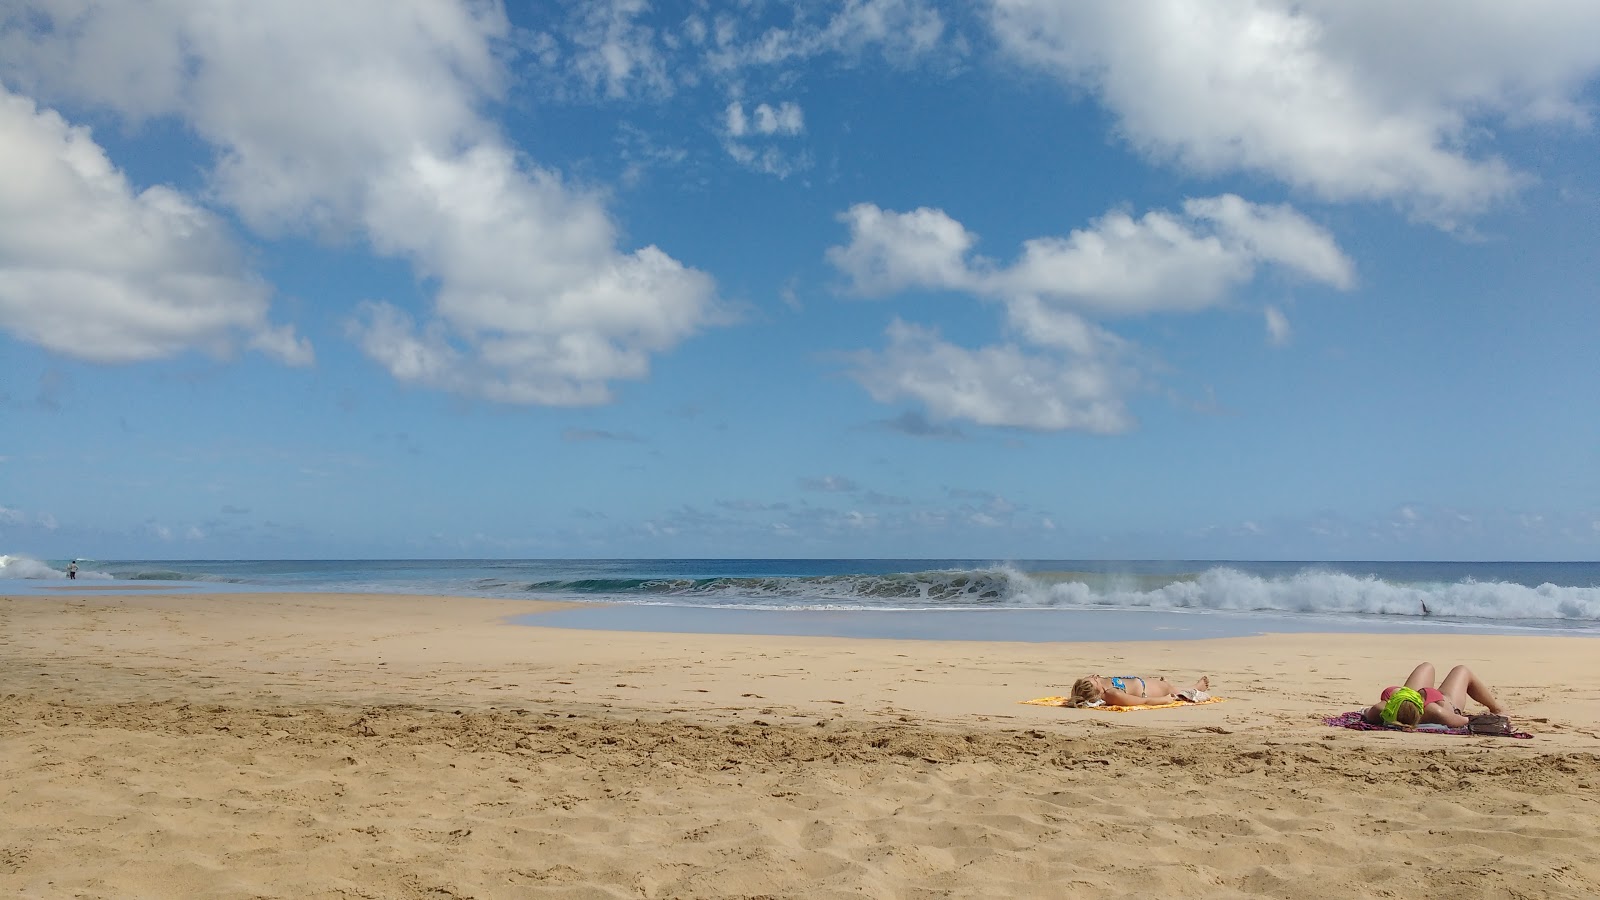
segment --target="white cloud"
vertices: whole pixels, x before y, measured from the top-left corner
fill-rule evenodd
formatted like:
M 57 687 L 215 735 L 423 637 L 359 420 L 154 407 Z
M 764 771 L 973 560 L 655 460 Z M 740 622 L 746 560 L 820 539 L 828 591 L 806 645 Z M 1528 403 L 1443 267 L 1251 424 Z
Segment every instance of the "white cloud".
M 735 101 L 729 103 L 725 110 L 725 132 L 728 137 L 736 139 L 742 138 L 750 131 L 749 122 L 742 103 Z
M 610 2 L 588 2 L 575 5 L 572 23 L 564 36 L 573 46 L 573 69 L 589 88 L 614 98 L 626 97 L 631 93 L 669 93 L 674 87 L 662 38 L 655 29 L 637 20 L 651 9 L 647 0 L 610 0 Z
M 828 249 L 827 257 L 860 295 L 881 296 L 913 288 L 966 292 L 1004 305 L 1007 329 L 1033 350 L 1011 343 L 970 350 L 946 342 L 930 331 L 898 322 L 889 331 L 889 347 L 882 352 L 856 354 L 853 375 L 880 403 L 908 399 L 921 403 L 933 418 L 1044 430 L 1077 429 L 1106 434 L 1125 431 L 1134 424 L 1124 398 L 1141 383 L 1137 349 L 1088 318 L 1195 311 L 1220 304 L 1267 265 L 1342 289 L 1354 284 L 1353 267 L 1329 234 L 1289 207 L 1259 205 L 1228 195 L 1187 201 L 1183 215 L 1155 210 L 1138 219 L 1116 211 L 1067 236 L 1025 240 L 1020 256 L 1009 267 L 971 253 L 978 238 L 941 210 L 924 208 L 903 214 L 860 203 L 839 217 L 850 229 L 850 243 Z
M 1198 220 L 1207 220 L 1214 224 L 1226 243 L 1249 253 L 1261 261 L 1274 263 L 1296 270 L 1313 279 L 1346 290 L 1354 286 L 1354 268 L 1352 262 L 1341 252 L 1327 231 L 1304 217 L 1290 206 L 1254 204 L 1230 194 L 1216 197 L 1186 200 L 1184 212 Z
M 1233 288 L 1253 278 L 1258 267 L 1269 263 L 1338 288 L 1349 288 L 1353 282 L 1353 266 L 1327 232 L 1287 206 L 1263 206 L 1227 195 L 1186 201 L 1185 216 L 1154 210 L 1137 219 L 1117 210 L 1064 237 L 1042 237 L 1025 241 L 1019 260 L 1005 268 L 984 259 L 967 259 L 977 238 L 943 211 L 923 208 L 907 213 L 888 212 L 870 204 L 857 204 L 839 218 L 851 228 L 850 244 L 828 249 L 826 258 L 849 277 L 856 292 L 874 297 L 911 288 L 965 290 L 1000 299 L 1038 298 L 1101 316 L 1201 309 L 1216 304 Z
M 809 18 L 813 6 L 796 5 L 794 20 L 787 25 L 769 27 L 752 36 L 745 33 L 745 22 L 728 13 L 719 13 L 704 31 L 711 41 L 704 63 L 713 71 L 727 73 L 753 68 L 795 64 L 830 53 L 853 59 L 874 48 L 892 62 L 906 63 L 920 58 L 940 47 L 946 36 L 945 21 L 933 3 L 924 0 L 845 0 L 827 5 L 831 11 L 818 22 Z
M 741 164 L 756 171 L 783 178 L 810 166 L 809 157 L 803 150 L 791 151 L 780 145 L 778 140 L 796 138 L 804 132 L 804 116 L 801 107 L 792 101 L 786 101 L 774 106 L 764 103 L 759 104 L 747 115 L 743 103 L 735 100 L 724 109 L 722 141 L 729 155 Z
M 855 355 L 853 376 L 874 399 L 885 404 L 908 398 L 920 402 L 936 420 L 964 419 L 983 425 L 1046 430 L 1076 429 L 1105 434 L 1124 432 L 1134 424 L 1123 400 L 1131 374 L 1105 358 L 1031 353 L 1009 344 L 970 350 L 942 341 L 937 332 L 897 320 L 888 329 L 889 346 L 880 353 L 866 352 Z
M 1128 349 L 1126 343 L 1113 334 L 1091 323 L 1076 313 L 1051 306 L 1032 296 L 1022 296 L 1006 305 L 1007 321 L 1011 328 L 1034 345 L 1057 349 L 1081 358 L 1116 356 L 1123 355 Z
M 1269 306 L 1264 309 L 1264 315 L 1269 343 L 1274 346 L 1283 346 L 1289 343 L 1292 336 L 1292 329 L 1286 316 L 1277 307 Z
M 406 0 L 349 0 L 330 6 L 309 1 L 264 3 L 161 4 L 146 10 L 141 42 L 121 44 L 105 36 L 122 18 L 95 5 L 72 13 L 42 5 L 28 21 L 49 24 L 41 33 L 12 24 L 0 46 L 26 50 L 11 62 L 41 87 L 132 116 L 177 115 L 217 149 L 213 191 L 260 233 L 299 232 L 332 239 L 364 241 L 378 253 L 406 260 L 437 288 L 432 314 L 418 326 L 410 313 L 378 303 L 366 304 L 351 326 L 360 346 L 401 381 L 512 403 L 599 403 L 610 399 L 611 381 L 645 376 L 651 356 L 715 320 L 713 281 L 652 246 L 626 252 L 600 199 L 516 154 L 476 108 L 499 93 L 504 78 L 496 50 L 510 29 L 497 5 Z M 177 70 L 182 77 L 144 77 L 145 90 L 117 90 L 121 79 Z M 259 343 L 270 346 L 281 339 L 269 333 Z
M 1121 211 L 1106 214 L 1088 229 L 1078 230 L 1064 238 L 1037 238 L 1025 242 L 1022 256 L 1011 270 L 989 284 L 990 291 L 1048 296 L 1103 315 L 1132 314 L 1163 310 L 1193 310 L 1211 305 L 1253 274 L 1253 257 L 1245 247 L 1225 245 L 1218 235 L 1201 232 L 1168 213 L 1156 210 L 1136 220 Z
M 374 192 L 367 231 L 378 250 L 410 257 L 420 271 L 441 281 L 435 305 L 441 327 L 427 331 L 434 373 L 390 367 L 396 377 L 424 385 L 475 394 L 500 402 L 569 405 L 609 401 L 611 380 L 645 377 L 651 353 L 668 349 L 712 319 L 713 280 L 651 246 L 626 254 L 616 251 L 614 227 L 598 200 L 565 187 L 551 172 L 518 168 L 509 150 L 485 143 L 454 159 L 420 155 Z M 382 361 L 394 356 L 374 344 L 384 338 L 400 338 L 400 347 L 410 347 L 411 335 L 394 331 L 405 320 L 391 315 L 363 344 Z M 471 352 L 456 352 L 449 343 L 453 337 Z
M 730 157 L 742 165 L 754 171 L 784 179 L 797 172 L 810 168 L 812 160 L 807 153 L 790 154 L 775 146 L 754 147 L 742 143 L 730 142 L 725 146 Z
M 287 364 L 310 364 L 312 347 L 289 327 L 268 324 L 270 287 L 247 269 L 223 222 L 182 194 L 160 185 L 137 192 L 84 127 L 71 126 L 62 116 L 0 86 L 0 145 L 7 149 L 0 171 L 0 326 L 18 337 L 67 356 L 103 363 L 125 363 L 168 357 L 196 348 L 225 356 L 240 341 Z
M 1004 50 L 1016 58 L 1093 91 L 1118 118 L 1121 134 L 1144 154 L 1207 173 L 1241 170 L 1263 173 L 1334 200 L 1391 199 L 1443 224 L 1502 199 L 1526 179 L 1498 158 L 1475 149 L 1470 138 L 1484 125 L 1535 120 L 1583 123 L 1589 114 L 1579 103 L 1583 86 L 1600 68 L 1600 6 L 1583 0 L 1543 0 L 1525 5 L 1481 0 L 1400 4 L 1352 3 L 1342 0 L 1236 0 L 1199 4 L 1176 0 L 1147 3 L 1059 3 L 1052 0 L 994 0 L 991 22 Z
M 675 96 L 696 97 L 696 89 L 711 85 L 733 101 L 709 116 L 700 111 L 691 117 L 708 121 L 728 156 L 743 168 L 782 179 L 813 168 L 815 155 L 801 142 L 806 128 L 801 107 L 793 101 L 745 106 L 744 97 L 765 90 L 786 90 L 802 77 L 802 70 L 826 58 L 851 68 L 874 56 L 896 67 L 962 59 L 967 53 L 967 38 L 949 32 L 936 0 L 825 0 L 796 4 L 653 4 L 644 0 L 593 0 L 566 5 L 566 12 L 542 8 L 534 31 L 515 34 L 522 83 L 535 85 L 540 99 L 666 100 Z M 637 178 L 642 170 L 636 164 L 625 170 L 624 179 Z
M 755 108 L 756 131 L 764 135 L 782 134 L 788 136 L 799 135 L 804 129 L 803 113 L 799 105 L 791 101 L 786 101 L 775 107 L 762 103 Z
M 752 78 L 781 80 L 788 72 L 819 57 L 834 56 L 849 64 L 875 52 L 894 65 L 910 65 L 940 51 L 964 55 L 965 42 L 951 37 L 933 0 L 837 0 L 800 4 L 721 4 L 713 13 L 700 3 L 685 16 L 679 6 L 635 0 L 591 0 L 571 5 L 564 18 L 546 9 L 538 31 L 520 37 L 533 76 L 559 95 L 591 95 L 611 98 L 663 97 L 710 80 L 732 87 Z
M 843 513 L 835 520 L 838 526 L 851 529 L 862 530 L 875 528 L 879 525 L 880 519 L 876 514 L 864 513 L 854 510 L 850 510 Z
M 974 284 L 965 257 L 977 239 L 958 222 L 939 209 L 920 208 L 908 213 L 887 212 L 872 204 L 856 204 L 837 218 L 850 227 L 850 244 L 826 250 L 827 260 L 851 278 L 853 290 L 866 296 L 881 296 L 916 287 L 960 290 Z

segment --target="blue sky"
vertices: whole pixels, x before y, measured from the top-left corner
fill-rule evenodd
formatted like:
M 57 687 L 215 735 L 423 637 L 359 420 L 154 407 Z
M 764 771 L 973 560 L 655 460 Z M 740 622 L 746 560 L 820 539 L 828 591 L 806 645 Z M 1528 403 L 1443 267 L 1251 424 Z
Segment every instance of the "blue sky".
M 1599 6 L 1585 0 L 1384 4 L 1337 0 L 1115 3 L 1048 0 L 505 4 L 427 0 L 94 3 L 0 0 L 0 551 L 46 558 L 435 557 L 819 557 L 1383 559 L 1600 559 L 1600 275 Z

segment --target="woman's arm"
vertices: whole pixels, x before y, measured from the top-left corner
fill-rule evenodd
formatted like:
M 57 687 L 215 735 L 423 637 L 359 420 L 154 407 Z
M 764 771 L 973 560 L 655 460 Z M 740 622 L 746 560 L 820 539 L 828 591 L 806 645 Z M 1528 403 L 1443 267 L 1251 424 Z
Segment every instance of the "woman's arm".
M 1104 691 L 1104 700 L 1107 705 L 1116 706 L 1143 706 L 1170 703 L 1174 697 L 1157 697 L 1153 698 L 1136 696 L 1121 690 L 1107 687 Z
M 1458 728 L 1467 725 L 1470 717 L 1459 713 L 1447 704 L 1436 702 L 1427 705 L 1424 721 L 1440 724 L 1453 728 Z

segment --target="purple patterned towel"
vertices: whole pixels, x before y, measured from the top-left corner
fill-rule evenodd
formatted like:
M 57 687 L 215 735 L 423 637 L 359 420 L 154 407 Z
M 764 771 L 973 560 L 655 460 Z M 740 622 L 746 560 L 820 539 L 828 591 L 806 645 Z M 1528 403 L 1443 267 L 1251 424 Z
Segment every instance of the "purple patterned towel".
M 1393 731 L 1404 730 L 1394 726 L 1373 725 L 1362 720 L 1362 712 L 1357 710 L 1322 719 L 1327 726 L 1374 731 Z M 1415 730 L 1419 733 L 1430 733 L 1469 736 L 1473 734 L 1465 727 L 1453 728 L 1441 725 L 1428 724 L 1419 726 Z M 1500 736 L 1524 739 L 1531 739 L 1534 735 L 1520 731 Z

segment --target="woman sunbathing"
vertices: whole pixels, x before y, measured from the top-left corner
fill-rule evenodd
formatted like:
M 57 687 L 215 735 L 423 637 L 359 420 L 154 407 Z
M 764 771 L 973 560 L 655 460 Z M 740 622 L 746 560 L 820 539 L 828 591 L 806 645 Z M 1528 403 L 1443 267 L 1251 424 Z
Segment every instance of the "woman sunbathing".
M 1138 676 L 1087 676 L 1076 681 L 1072 687 L 1071 704 L 1076 707 L 1113 706 L 1141 706 L 1162 705 L 1181 700 L 1196 702 L 1208 699 L 1209 680 L 1207 676 L 1200 677 L 1191 688 L 1181 689 L 1162 678 L 1145 678 Z
M 1434 685 L 1435 669 L 1431 663 L 1425 662 L 1418 664 L 1403 686 L 1386 688 L 1380 695 L 1380 702 L 1362 711 L 1362 717 L 1368 724 L 1397 725 L 1410 730 L 1420 724 L 1435 724 L 1458 728 L 1468 724 L 1469 718 L 1463 711 L 1467 698 L 1477 701 L 1493 714 L 1503 715 L 1503 709 L 1488 687 L 1464 665 L 1455 665 L 1435 689 Z

